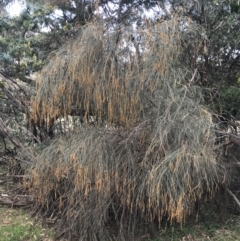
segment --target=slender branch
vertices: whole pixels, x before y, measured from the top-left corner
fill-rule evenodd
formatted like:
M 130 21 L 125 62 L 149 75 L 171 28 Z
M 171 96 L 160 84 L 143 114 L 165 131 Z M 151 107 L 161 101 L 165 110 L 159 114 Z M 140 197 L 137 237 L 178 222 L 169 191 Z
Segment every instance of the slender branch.
M 240 162 L 235 162 L 237 163 L 225 163 L 226 168 L 227 167 L 229 167 L 232 168 L 230 167 L 240 168 Z
M 120 0 L 118 10 L 117 16 L 118 22 L 120 20 L 121 12 L 123 4 L 123 0 Z
M 227 190 L 227 191 L 233 198 L 240 208 L 240 202 L 234 194 L 228 189 Z
M 191 79 L 189 81 L 189 85 L 190 87 L 193 83 L 195 77 L 197 73 L 197 67 L 194 71 L 194 72 Z
M 24 150 L 25 154 L 32 158 L 34 161 L 35 159 L 30 152 L 28 152 L 24 146 L 15 138 L 9 130 L 7 126 L 5 124 L 1 117 L 0 118 L 0 134 L 2 134 L 4 136 L 8 137 L 11 142 L 18 148 Z M 24 162 L 31 163 L 27 161 L 26 161 Z
M 1 117 L 0 118 L 0 132 L 3 136 L 7 136 L 14 145 L 19 148 L 24 149 L 24 146 L 14 137 L 5 124 Z

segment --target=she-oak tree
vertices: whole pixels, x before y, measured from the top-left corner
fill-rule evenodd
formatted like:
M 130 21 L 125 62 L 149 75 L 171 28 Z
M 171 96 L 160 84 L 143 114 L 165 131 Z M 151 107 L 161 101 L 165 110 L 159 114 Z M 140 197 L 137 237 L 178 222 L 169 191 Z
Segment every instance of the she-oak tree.
M 10 138 L 15 146 L 25 149 L 31 139 L 40 143 L 32 147 L 37 154 L 29 168 L 25 170 L 31 178 L 23 181 L 29 192 L 36 195 L 35 210 L 46 217 L 58 217 L 57 235 L 72 240 L 79 237 L 85 240 L 112 240 L 114 236 L 123 240 L 127 235 L 131 241 L 136 237 L 136 224 L 141 223 L 150 223 L 153 227 L 160 224 L 163 217 L 182 222 L 191 211 L 193 203 L 204 197 L 213 197 L 220 185 L 227 185 L 229 180 L 217 143 L 216 127 L 219 113 L 228 116 L 237 117 L 236 100 L 238 100 L 239 56 L 239 8 L 238 1 L 148 1 L 70 1 L 27 1 L 27 7 L 19 17 L 11 18 L 6 14 L 1 16 L 0 28 L 1 66 L 1 136 Z M 115 223 L 118 228 L 115 234 L 108 231 Z M 90 120 L 93 116 L 98 117 L 91 124 Z M 18 146 L 19 138 L 24 141 Z M 0 4 L 6 4 L 10 2 L 4 1 Z M 152 237 L 157 234 L 153 230 Z M 37 72 L 36 78 L 31 77 Z

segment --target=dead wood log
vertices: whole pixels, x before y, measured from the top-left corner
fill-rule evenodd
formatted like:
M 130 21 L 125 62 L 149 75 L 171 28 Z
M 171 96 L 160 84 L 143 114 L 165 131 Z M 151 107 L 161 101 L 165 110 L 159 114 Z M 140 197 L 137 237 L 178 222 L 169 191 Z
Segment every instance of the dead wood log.
M 4 196 L 4 194 L 1 195 L 4 197 L 0 197 L 0 205 L 5 205 L 13 207 L 23 207 L 30 206 L 34 201 L 34 197 L 31 195 L 8 195 Z

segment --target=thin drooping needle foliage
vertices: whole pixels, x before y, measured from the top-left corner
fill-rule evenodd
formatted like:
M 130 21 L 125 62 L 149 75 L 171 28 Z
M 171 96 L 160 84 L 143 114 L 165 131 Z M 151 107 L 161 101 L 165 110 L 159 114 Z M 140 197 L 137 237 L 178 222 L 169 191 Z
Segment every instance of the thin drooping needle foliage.
M 177 19 L 139 30 L 132 29 L 141 41 L 137 44 L 132 42 L 130 29 L 112 29 L 107 31 L 98 23 L 86 25 L 75 39 L 56 53 L 42 72 L 36 96 L 31 107 L 36 119 L 39 115 L 45 120 L 66 115 L 77 109 L 98 116 L 98 123 L 94 126 L 85 126 L 65 136 L 56 138 L 38 154 L 38 161 L 32 169 L 32 178 L 26 181 L 29 190 L 36 194 L 36 210 L 48 217 L 58 217 L 58 237 L 63 236 L 69 240 L 114 240 L 114 236 L 122 240 L 134 240 L 137 224 L 153 222 L 159 224 L 165 216 L 171 221 L 183 222 L 188 214 L 192 213 L 192 204 L 203 197 L 213 197 L 218 187 L 225 179 L 225 170 L 214 150 L 215 137 L 211 113 L 202 105 L 203 99 L 199 88 L 190 85 L 191 75 L 183 69 L 178 61 L 178 56 L 181 52 L 181 42 L 188 32 L 181 32 L 177 26 Z M 187 31 L 197 31 L 192 25 Z
M 80 31 L 79 35 L 60 49 L 54 56 L 43 70 L 40 76 L 38 84 L 38 91 L 36 96 L 32 103 L 33 115 L 36 120 L 40 116 L 46 120 L 56 117 L 67 115 L 75 111 L 98 116 L 98 119 L 124 126 L 132 125 L 140 121 L 145 115 L 156 111 L 157 104 L 152 100 L 154 93 L 161 89 L 173 67 L 173 63 L 179 52 L 178 42 L 181 41 L 181 37 L 176 29 L 178 22 L 173 20 L 170 24 L 160 24 L 146 29 L 136 30 L 128 28 L 116 29 L 105 31 L 102 24 L 90 24 L 86 26 Z M 140 39 L 138 43 L 131 40 L 131 31 Z M 172 80 L 168 80 L 170 85 Z

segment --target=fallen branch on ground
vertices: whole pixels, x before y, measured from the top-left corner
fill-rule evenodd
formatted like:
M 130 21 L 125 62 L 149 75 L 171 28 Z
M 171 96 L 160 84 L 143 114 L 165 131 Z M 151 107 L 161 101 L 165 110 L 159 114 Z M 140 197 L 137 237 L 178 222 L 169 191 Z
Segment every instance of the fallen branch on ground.
M 3 196 L 1 197 L 0 198 L 0 205 L 5 205 L 13 207 L 23 207 L 30 206 L 34 201 L 34 197 L 31 195 L 20 195 L 8 196 L 4 196 L 4 194 L 0 194 Z M 5 195 L 7 195 L 6 193 Z

